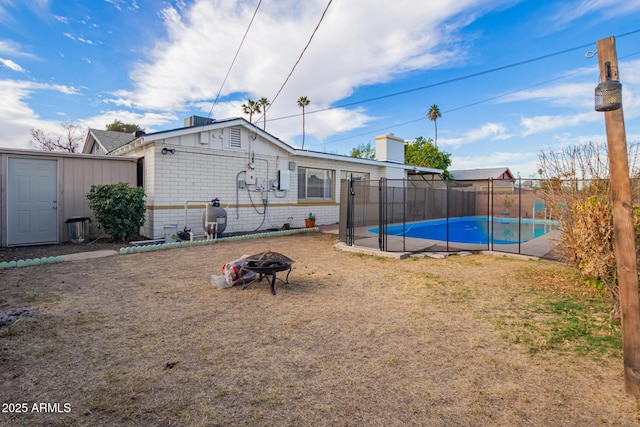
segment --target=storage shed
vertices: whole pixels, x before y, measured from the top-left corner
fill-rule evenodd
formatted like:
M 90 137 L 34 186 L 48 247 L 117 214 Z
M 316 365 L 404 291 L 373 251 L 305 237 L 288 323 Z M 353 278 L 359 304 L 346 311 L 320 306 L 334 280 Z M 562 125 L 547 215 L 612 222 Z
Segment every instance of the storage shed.
M 125 182 L 133 186 L 137 186 L 137 160 L 131 158 L 12 149 L 0 148 L 0 247 L 61 243 L 69 240 L 65 220 L 75 216 L 92 216 L 85 196 L 93 184 L 107 184 Z

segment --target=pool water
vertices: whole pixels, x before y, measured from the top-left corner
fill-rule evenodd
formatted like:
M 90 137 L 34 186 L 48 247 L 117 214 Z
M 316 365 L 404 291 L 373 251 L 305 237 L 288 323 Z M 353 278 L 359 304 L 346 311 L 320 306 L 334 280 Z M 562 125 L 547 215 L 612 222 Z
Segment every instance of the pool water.
M 473 244 L 489 244 L 492 231 L 494 244 L 512 244 L 523 243 L 541 236 L 558 228 L 558 223 L 554 221 L 546 221 L 527 219 L 522 219 L 520 223 L 517 218 L 493 218 L 493 230 L 489 226 L 489 221 L 487 217 L 466 217 L 462 218 L 450 218 L 447 225 L 447 219 L 432 220 L 402 225 L 393 225 L 387 227 L 388 236 L 402 236 L 416 238 Z M 371 228 L 369 232 L 378 233 L 378 228 Z

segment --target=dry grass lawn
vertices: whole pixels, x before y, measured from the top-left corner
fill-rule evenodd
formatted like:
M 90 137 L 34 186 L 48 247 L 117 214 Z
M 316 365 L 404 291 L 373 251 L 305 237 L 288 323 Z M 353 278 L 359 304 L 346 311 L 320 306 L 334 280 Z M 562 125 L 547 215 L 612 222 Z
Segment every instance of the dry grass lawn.
M 346 253 L 332 249 L 336 236 L 313 233 L 6 270 L 0 271 L 0 312 L 22 307 L 35 307 L 40 314 L 0 328 L 0 395 L 3 403 L 28 403 L 29 413 L 0 413 L 0 424 L 8 426 L 100 425 L 289 426 L 485 426 L 638 426 L 638 405 L 625 395 L 621 358 L 609 356 L 598 358 L 554 351 L 531 353 L 505 336 L 513 335 L 506 320 L 520 315 L 516 308 L 535 292 L 565 292 L 555 281 L 567 268 L 559 264 L 480 255 L 460 257 L 395 260 Z M 276 283 L 277 296 L 271 296 L 266 280 L 245 288 L 218 290 L 210 284 L 210 274 L 219 274 L 222 264 L 243 255 L 267 250 L 277 251 L 296 259 L 288 284 Z M 33 403 L 59 403 L 61 413 L 31 413 Z

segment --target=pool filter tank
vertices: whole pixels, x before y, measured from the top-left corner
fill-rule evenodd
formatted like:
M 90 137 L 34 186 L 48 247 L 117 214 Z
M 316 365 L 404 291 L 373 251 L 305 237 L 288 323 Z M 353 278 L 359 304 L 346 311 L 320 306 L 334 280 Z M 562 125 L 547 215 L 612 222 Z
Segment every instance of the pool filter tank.
M 227 222 L 227 213 L 225 209 L 221 208 L 219 198 L 212 199 L 211 205 L 208 205 L 203 214 L 203 227 L 206 233 L 210 235 L 214 233 L 219 236 L 223 233 L 226 228 Z

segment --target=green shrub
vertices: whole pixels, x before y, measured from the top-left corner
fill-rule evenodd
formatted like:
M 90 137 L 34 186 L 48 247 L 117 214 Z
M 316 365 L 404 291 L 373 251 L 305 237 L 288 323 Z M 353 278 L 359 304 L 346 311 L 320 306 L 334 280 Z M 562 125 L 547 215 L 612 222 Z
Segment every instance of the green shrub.
M 140 226 L 144 225 L 146 208 L 144 199 L 145 195 L 142 187 L 132 187 L 125 183 L 119 183 L 117 184 L 92 185 L 90 190 L 86 196 L 89 202 L 89 206 L 92 211 L 99 227 L 115 239 L 124 241 L 129 237 L 138 235 Z

